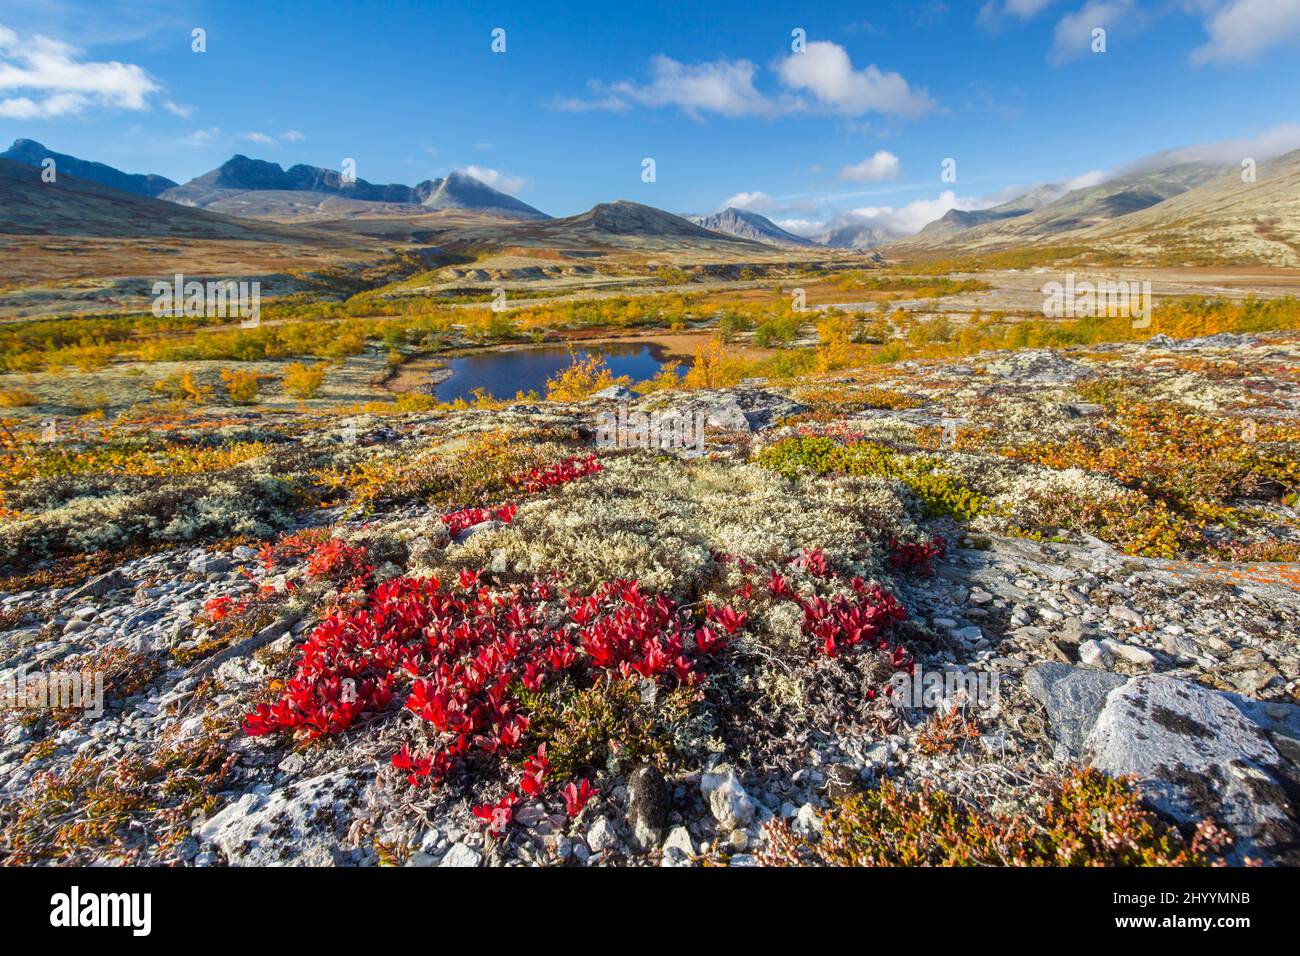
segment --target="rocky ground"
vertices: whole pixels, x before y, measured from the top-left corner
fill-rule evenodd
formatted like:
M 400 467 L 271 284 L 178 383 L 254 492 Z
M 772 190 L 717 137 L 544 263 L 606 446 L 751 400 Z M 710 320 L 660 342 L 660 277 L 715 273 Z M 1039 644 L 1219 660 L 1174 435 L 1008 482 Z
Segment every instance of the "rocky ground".
M 1144 812 L 1185 839 L 1206 818 L 1232 836 L 1211 857 L 1228 863 L 1296 864 L 1300 790 L 1300 517 L 1295 506 L 1300 344 L 1291 336 L 978 355 L 967 362 L 835 372 L 804 386 L 757 382 L 706 392 L 606 393 L 582 402 L 300 423 L 273 416 L 199 429 L 183 468 L 159 478 L 124 450 L 112 467 L 31 466 L 7 492 L 0 544 L 11 573 L 0 596 L 0 676 L 9 684 L 83 669 L 103 675 L 104 713 L 14 707 L 0 728 L 1 853 L 9 863 L 120 862 L 198 865 L 752 865 L 814 859 L 852 794 L 937 789 L 972 813 L 1033 816 L 1054 783 L 1082 767 L 1132 779 Z M 709 421 L 704 453 L 595 447 L 594 422 L 626 400 L 632 410 L 701 411 Z M 905 696 L 926 675 L 950 675 L 935 696 Z M 1094 820 L 1101 844 L 1122 826 L 1104 813 Z M 70 566 L 68 556 L 106 549 L 111 554 Z M 813 853 L 779 855 L 783 836 Z

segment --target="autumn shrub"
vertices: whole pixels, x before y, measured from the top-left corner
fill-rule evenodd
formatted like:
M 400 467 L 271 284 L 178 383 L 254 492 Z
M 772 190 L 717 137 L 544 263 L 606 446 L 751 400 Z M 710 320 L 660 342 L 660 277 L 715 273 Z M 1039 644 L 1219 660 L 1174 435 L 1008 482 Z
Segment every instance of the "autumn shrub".
M 691 366 L 682 380 L 682 385 L 687 388 L 697 388 L 710 389 L 728 387 L 736 384 L 747 374 L 747 363 L 743 360 L 728 354 L 725 343 L 715 336 L 696 350 Z
M 309 366 L 294 361 L 286 367 L 282 379 L 282 387 L 286 393 L 302 400 L 311 399 L 319 392 L 324 383 L 327 366 L 322 362 Z
M 1145 806 L 1133 784 L 1088 767 L 1046 781 L 1024 813 L 995 812 L 969 801 L 959 800 L 929 785 L 911 791 L 885 778 L 875 790 L 837 801 L 829 812 L 822 813 L 820 837 L 795 836 L 783 820 L 768 825 L 769 844 L 762 861 L 770 865 L 893 866 L 1204 866 L 1220 861 L 1230 842 L 1228 835 L 1207 820 L 1188 838 Z
M 767 317 L 755 329 L 752 341 L 756 345 L 762 347 L 769 347 L 789 343 L 797 337 L 803 325 L 803 320 L 791 313 Z
M 435 448 L 413 455 L 367 458 L 345 472 L 323 472 L 319 478 L 329 487 L 349 493 L 355 509 L 369 509 L 382 502 L 417 499 L 448 508 L 480 506 L 517 492 L 532 482 L 551 479 L 559 468 L 567 477 L 598 470 L 598 464 L 572 459 L 560 445 L 537 440 L 535 436 L 509 430 L 479 434 L 460 448 Z
M 170 375 L 156 382 L 152 387 L 154 391 L 180 402 L 196 404 L 205 403 L 210 398 L 212 391 L 212 386 L 199 383 L 192 372 L 186 371 Z
M 603 356 L 595 354 L 581 360 L 576 354 L 571 356 L 571 364 L 548 380 L 546 386 L 546 396 L 549 401 L 569 402 L 582 400 L 601 390 L 618 385 L 626 387 L 631 385 L 631 379 L 626 376 L 614 377 Z
M 648 762 L 666 769 L 676 756 L 668 726 L 689 710 L 691 693 L 679 689 L 667 694 L 664 702 L 643 700 L 634 681 L 622 679 L 601 679 L 588 688 L 563 687 L 547 692 L 521 692 L 522 712 L 529 718 L 529 739 L 545 742 L 552 765 L 561 776 L 572 776 L 589 771 L 606 771 L 612 762 L 625 768 Z
M 239 404 L 251 404 L 256 401 L 259 390 L 259 375 L 253 370 L 222 370 L 220 374 L 223 383 L 232 402 Z
M 39 397 L 29 390 L 20 388 L 0 390 L 0 407 L 11 408 L 36 405 L 40 403 Z
M 891 478 L 901 481 L 917 496 L 927 517 L 946 515 L 961 519 L 971 519 L 988 510 L 988 499 L 974 491 L 961 476 L 945 468 L 939 459 L 925 455 L 902 455 L 869 441 L 843 441 L 822 435 L 802 435 L 783 439 L 760 450 L 754 458 L 757 464 L 790 478 L 806 475 L 849 475 Z

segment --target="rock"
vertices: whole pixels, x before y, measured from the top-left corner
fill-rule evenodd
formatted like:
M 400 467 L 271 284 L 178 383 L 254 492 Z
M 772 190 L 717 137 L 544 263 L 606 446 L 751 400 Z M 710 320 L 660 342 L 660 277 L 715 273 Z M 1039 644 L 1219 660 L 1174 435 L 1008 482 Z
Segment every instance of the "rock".
M 622 401 L 633 401 L 640 397 L 637 393 L 624 386 L 618 385 L 614 385 L 593 393 L 592 397 L 598 399 Z
M 679 851 L 685 858 L 695 855 L 695 847 L 689 832 L 685 826 L 676 826 L 670 831 L 663 845 L 663 849 L 665 853 L 671 850 Z
M 195 833 L 202 843 L 216 844 L 231 865 L 258 866 L 287 865 L 329 866 L 345 862 L 349 853 L 342 845 L 351 820 L 351 808 L 359 805 L 363 784 L 343 770 L 287 785 L 268 794 L 250 792 L 229 803 L 219 812 L 196 827 Z
M 811 803 L 805 803 L 799 809 L 792 826 L 793 831 L 798 835 L 807 838 L 815 836 L 821 829 L 821 821 Z
M 1157 810 L 1183 823 L 1192 824 L 1213 815 L 1235 834 L 1234 858 L 1258 854 L 1261 848 L 1293 846 L 1278 859 L 1294 864 L 1296 829 L 1284 784 L 1288 773 L 1269 735 L 1226 695 L 1171 676 L 1149 675 L 1134 678 L 1110 694 L 1083 746 L 1086 763 L 1112 775 L 1136 774 L 1144 794 Z
M 701 789 L 713 815 L 723 829 L 728 830 L 746 826 L 754 817 L 756 807 L 730 766 L 722 764 L 701 776 Z
M 1110 653 L 1098 640 L 1089 640 L 1079 644 L 1079 660 L 1084 666 L 1101 670 L 1109 670 L 1113 663 Z
M 1057 640 L 1062 642 L 1077 645 L 1086 638 L 1085 629 L 1081 620 L 1074 617 L 1064 619 L 1056 633 Z
M 729 395 L 710 401 L 707 413 L 707 425 L 730 431 L 736 431 L 747 432 L 751 431 L 751 424 L 736 399 Z
M 1161 633 L 1160 638 L 1162 647 L 1166 653 L 1173 657 L 1188 659 L 1195 659 L 1198 655 L 1198 649 L 1195 642 L 1181 633 L 1166 631 Z
M 729 835 L 728 842 L 733 852 L 742 852 L 748 848 L 749 840 L 747 832 L 743 829 L 735 829 Z
M 592 852 L 597 853 L 616 848 L 619 842 L 616 831 L 610 821 L 604 817 L 600 817 L 591 825 L 586 835 L 586 843 Z
M 846 798 L 856 792 L 859 787 L 859 775 L 855 768 L 846 764 L 834 764 L 827 768 L 825 790 L 827 797 L 833 800 Z
M 986 370 L 990 375 L 1002 377 L 1018 383 L 1065 384 L 1094 374 L 1089 369 L 1069 359 L 1059 352 L 1047 349 L 1026 349 L 1012 353 L 1007 357 L 988 363 Z
M 1156 659 L 1154 655 L 1143 648 L 1106 638 L 1099 641 L 1103 648 L 1113 656 L 1133 665 L 1149 669 L 1154 666 Z
M 114 569 L 92 578 L 82 585 L 63 595 L 63 601 L 70 603 L 89 597 L 100 597 L 112 591 L 130 586 L 130 581 L 120 569 Z
M 447 852 L 440 863 L 439 867 L 479 867 L 481 860 L 481 854 L 476 850 L 462 843 L 455 843 Z
M 190 561 L 187 568 L 191 572 L 208 576 L 225 573 L 231 569 L 233 563 L 226 556 L 203 554 Z
M 1072 757 L 1077 758 L 1082 751 L 1084 740 L 1091 729 L 1110 692 L 1127 682 L 1126 677 L 1108 672 L 1079 668 L 1057 662 L 1048 662 L 1033 666 L 1026 671 L 1023 679 L 1026 690 L 1043 704 L 1047 712 L 1054 737 L 1063 745 Z
M 1113 619 L 1132 624 L 1141 627 L 1144 623 L 1143 616 L 1138 612 L 1122 604 L 1116 604 L 1109 606 L 1108 615 Z
M 633 771 L 628 780 L 628 819 L 634 824 L 653 831 L 660 831 L 667 825 L 671 801 L 671 792 L 661 772 L 654 766 L 645 764 Z

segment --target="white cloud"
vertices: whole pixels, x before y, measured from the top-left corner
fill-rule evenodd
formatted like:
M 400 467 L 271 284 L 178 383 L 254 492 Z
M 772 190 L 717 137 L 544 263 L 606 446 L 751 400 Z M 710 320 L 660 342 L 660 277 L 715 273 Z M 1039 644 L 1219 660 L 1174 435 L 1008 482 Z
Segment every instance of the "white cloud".
M 1092 31 L 1098 28 L 1105 29 L 1109 33 L 1118 24 L 1127 18 L 1135 29 L 1140 26 L 1143 18 L 1131 0 L 1092 0 L 1076 12 L 1062 17 L 1055 27 L 1053 45 L 1048 57 L 1050 62 L 1058 64 L 1077 58 L 1090 52 L 1093 40 Z
M 870 206 L 853 209 L 834 218 L 828 223 L 826 228 L 832 229 L 850 226 L 875 229 L 893 236 L 904 236 L 914 234 L 952 209 L 970 210 L 983 209 L 996 204 L 991 199 L 980 197 L 958 197 L 952 190 L 946 190 L 934 199 L 915 200 L 900 207 L 886 206 Z
M 489 186 L 502 192 L 513 195 L 523 189 L 526 185 L 528 180 L 524 177 L 510 175 L 491 168 L 474 165 L 464 167 L 465 172 Z
M 980 9 L 977 20 L 978 25 L 988 30 L 997 31 L 1001 29 L 1006 21 L 1013 18 L 1023 22 L 1033 18 L 1056 0 L 988 0 Z
M 776 224 L 787 231 L 801 236 L 809 237 L 825 231 L 825 223 L 818 220 L 792 218 L 775 220 Z
M 804 53 L 791 54 L 776 64 L 775 71 L 780 82 L 794 93 L 764 93 L 754 84 L 760 69 L 749 60 L 721 60 L 687 65 L 666 56 L 655 56 L 650 63 L 650 79 L 648 83 L 588 81 L 588 97 L 559 99 L 554 107 L 569 111 L 603 110 L 621 112 L 637 107 L 655 108 L 676 107 L 697 121 L 709 113 L 727 117 L 758 116 L 774 117 L 801 113 L 829 111 L 847 116 L 859 116 L 872 112 L 916 117 L 932 110 L 935 104 L 926 91 L 912 88 L 899 73 L 881 71 L 875 64 L 856 70 L 844 48 L 835 43 L 819 41 L 807 44 Z
M 1138 172 L 1179 162 L 1205 162 L 1236 166 L 1245 158 L 1251 158 L 1261 162 L 1300 149 L 1300 124 L 1289 122 L 1272 127 L 1256 135 L 1206 143 L 1160 152 L 1141 158 L 1124 169 L 1125 173 Z
M 179 104 L 169 99 L 164 99 L 162 103 L 163 108 L 168 112 L 183 119 L 187 119 L 191 117 L 195 111 L 195 107 L 189 105 Z
M 823 106 L 843 115 L 858 116 L 871 112 L 913 116 L 924 115 L 936 105 L 924 89 L 913 90 L 905 79 L 897 72 L 884 72 L 872 64 L 860 70 L 855 69 L 847 52 L 839 44 L 823 41 L 807 43 L 805 53 L 792 53 L 779 63 L 777 71 L 783 83 L 793 89 L 810 93 Z
M 887 151 L 882 150 L 856 164 L 843 166 L 838 173 L 838 179 L 843 180 L 861 182 L 872 182 L 896 179 L 900 172 L 900 162 L 897 156 Z
M 980 16 L 1008 16 L 1023 20 L 1031 19 L 1056 0 L 989 0 L 981 9 Z
M 248 141 L 260 145 L 272 147 L 279 147 L 279 143 L 277 139 L 267 134 L 253 131 L 238 134 L 237 139 Z
M 205 147 L 210 145 L 216 141 L 221 135 L 221 128 L 214 126 L 206 128 L 194 130 L 185 138 L 184 142 L 188 145 Z
M 1192 61 L 1198 64 L 1246 61 L 1267 48 L 1300 39 L 1300 0 L 1231 0 L 1207 20 L 1206 25 L 1209 41 L 1192 52 Z
M 654 108 L 675 106 L 693 118 L 700 119 L 705 112 L 731 117 L 771 114 L 776 106 L 756 89 L 753 82 L 758 69 L 752 62 L 745 60 L 721 60 L 696 64 L 685 64 L 663 55 L 652 58 L 650 63 L 651 81 L 645 85 L 625 81 L 607 85 L 595 80 L 588 84 L 594 98 L 587 100 L 563 100 L 558 104 L 561 109 L 572 110 L 599 109 L 622 111 L 637 105 Z
M 81 60 L 81 50 L 39 34 L 21 39 L 13 30 L 0 25 L 0 98 L 0 119 L 42 119 L 78 114 L 92 108 L 143 110 L 148 109 L 148 96 L 161 90 L 159 86 L 141 67 L 114 61 L 86 62 Z
M 306 138 L 304 134 L 299 131 L 290 129 L 280 134 L 280 138 L 284 141 L 289 142 L 298 142 L 302 141 Z
M 819 213 L 823 201 L 818 197 L 800 196 L 774 197 L 762 191 L 742 191 L 727 198 L 717 208 L 721 210 L 730 207 L 747 210 L 768 216 L 779 215 L 789 216 L 815 214 Z

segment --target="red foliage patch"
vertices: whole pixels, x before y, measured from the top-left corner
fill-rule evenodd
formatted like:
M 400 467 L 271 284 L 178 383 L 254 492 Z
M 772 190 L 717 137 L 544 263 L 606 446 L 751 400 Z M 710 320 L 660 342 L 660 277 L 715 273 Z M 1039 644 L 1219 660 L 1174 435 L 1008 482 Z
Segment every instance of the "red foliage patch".
M 592 676 L 599 669 L 693 686 L 703 678 L 687 648 L 691 620 L 664 597 L 647 598 L 634 581 L 611 581 L 590 595 L 565 594 L 569 620 L 556 626 L 547 623 L 552 588 L 546 581 L 498 590 L 480 586 L 478 572 L 465 572 L 459 590 L 445 589 L 437 579 L 395 578 L 373 588 L 364 607 L 335 610 L 312 632 L 280 699 L 245 717 L 244 730 L 252 736 L 291 729 L 312 737 L 343 731 L 364 715 L 386 710 L 401 682 L 412 680 L 403 706 L 428 722 L 437 739 L 431 751 L 417 756 L 406 747 L 392 759 L 415 782 L 440 779 L 470 752 L 497 753 L 517 749 L 527 726 L 513 688 L 519 684 L 538 690 L 563 675 Z
M 947 540 L 939 535 L 928 542 L 912 542 L 902 543 L 892 536 L 889 542 L 887 561 L 890 569 L 915 573 L 928 578 L 933 575 L 933 560 L 944 556 L 947 549 Z

